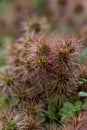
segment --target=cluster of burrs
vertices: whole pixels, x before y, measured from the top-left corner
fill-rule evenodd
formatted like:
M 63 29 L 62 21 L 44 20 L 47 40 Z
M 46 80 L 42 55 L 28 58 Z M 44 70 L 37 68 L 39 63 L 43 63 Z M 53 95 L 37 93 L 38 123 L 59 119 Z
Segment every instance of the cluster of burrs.
M 78 82 L 80 75 L 80 67 L 78 58 L 82 48 L 80 40 L 77 39 L 77 37 L 73 36 L 72 37 L 68 36 L 63 36 L 48 34 L 47 31 L 47 25 L 43 24 L 42 26 L 41 21 L 36 19 L 32 20 L 32 22 L 28 20 L 24 23 L 26 23 L 24 27 L 23 28 L 23 35 L 13 44 L 9 47 L 8 56 L 7 60 L 9 61 L 9 66 L 0 78 L 1 78 L 1 96 L 3 95 L 7 95 L 8 99 L 8 104 L 4 109 L 0 116 L 0 124 L 1 130 L 62 130 L 70 130 L 70 129 L 74 130 L 75 124 L 76 126 L 75 130 L 79 129 L 85 121 L 87 126 L 86 109 L 84 115 L 81 114 L 76 117 L 75 115 L 72 120 L 72 122 L 70 118 L 69 123 L 63 126 L 62 127 L 60 120 L 60 116 L 57 116 L 59 111 L 59 109 L 67 100 L 72 101 L 74 101 L 78 99 L 78 89 L 79 87 Z M 52 110 L 51 111 L 51 104 L 56 109 Z M 45 32 L 43 36 L 43 32 L 44 32 L 46 28 L 46 34 L 45 36 Z M 77 121 L 77 126 L 76 124 Z

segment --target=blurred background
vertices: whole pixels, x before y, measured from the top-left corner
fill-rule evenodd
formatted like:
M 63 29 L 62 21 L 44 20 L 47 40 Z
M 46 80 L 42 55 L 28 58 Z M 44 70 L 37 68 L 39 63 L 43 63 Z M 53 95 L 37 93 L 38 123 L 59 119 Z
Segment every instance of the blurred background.
M 83 40 L 83 44 L 84 50 L 80 56 L 81 62 L 85 60 L 83 59 L 87 59 L 87 0 L 0 0 L 0 71 L 2 71 L 6 66 L 6 60 L 5 49 L 8 44 L 14 44 L 14 41 L 18 38 L 19 38 L 22 32 L 21 25 L 22 21 L 24 21 L 29 15 L 29 17 L 33 16 L 46 17 L 47 21 L 49 24 L 51 28 L 50 32 L 53 33 L 66 35 L 77 35 Z

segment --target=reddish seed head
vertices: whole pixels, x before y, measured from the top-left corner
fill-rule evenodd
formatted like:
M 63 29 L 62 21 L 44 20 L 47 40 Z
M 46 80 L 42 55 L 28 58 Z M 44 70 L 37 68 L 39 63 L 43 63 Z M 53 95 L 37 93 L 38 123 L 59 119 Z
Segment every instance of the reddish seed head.
M 41 122 L 37 120 L 37 119 L 30 115 L 30 116 L 25 115 L 25 116 L 21 124 L 20 125 L 20 129 L 25 130 L 44 130 L 44 128 L 42 126 Z
M 32 16 L 34 17 L 27 18 L 27 20 L 23 23 L 23 27 L 22 28 L 23 32 L 28 33 L 32 33 L 37 34 L 41 32 L 45 32 L 49 31 L 50 27 L 46 19 L 47 18 L 39 18 L 36 16 Z

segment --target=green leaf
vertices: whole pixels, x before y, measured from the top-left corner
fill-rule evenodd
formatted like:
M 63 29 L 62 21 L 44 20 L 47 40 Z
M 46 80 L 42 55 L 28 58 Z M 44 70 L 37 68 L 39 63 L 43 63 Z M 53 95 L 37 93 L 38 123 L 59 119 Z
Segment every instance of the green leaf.
M 82 78 L 78 81 L 79 85 L 82 85 L 87 82 L 87 79 L 83 78 Z
M 82 102 L 81 101 L 77 101 L 75 104 L 74 112 L 75 111 L 78 115 L 79 110 L 80 111 L 82 107 Z
M 63 104 L 65 105 L 61 108 L 59 113 L 61 117 L 61 123 L 66 123 L 67 120 L 65 119 L 70 118 L 72 117 L 74 113 L 77 114 L 79 114 L 77 113 L 81 110 L 82 106 L 82 102 L 80 101 L 76 101 L 78 102 L 74 102 L 76 103 L 74 104 L 70 102 L 67 102 Z
M 0 12 L 2 13 L 6 12 L 9 8 L 10 0 L 1 0 L 0 3 Z
M 79 96 L 83 97 L 87 97 L 87 93 L 83 92 L 79 92 Z
M 50 101 L 49 106 L 48 104 L 47 110 L 44 111 L 44 115 L 47 120 L 50 121 L 55 122 L 53 121 L 58 121 L 58 114 L 59 108 L 58 107 L 54 105 L 53 101 Z
M 5 94 L 5 96 L 2 96 L 0 99 L 0 110 L 2 110 L 2 108 L 6 106 L 8 102 L 8 98 Z
M 5 65 L 1 67 L 0 68 L 0 72 L 4 72 L 8 67 L 9 66 Z
M 80 58 L 80 62 L 83 63 L 86 59 L 87 61 L 87 48 L 85 48 L 79 58 Z

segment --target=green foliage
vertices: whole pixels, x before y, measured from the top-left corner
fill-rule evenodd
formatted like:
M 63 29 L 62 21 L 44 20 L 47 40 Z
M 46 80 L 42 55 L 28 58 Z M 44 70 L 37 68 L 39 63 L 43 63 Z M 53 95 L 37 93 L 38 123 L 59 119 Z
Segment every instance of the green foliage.
M 0 48 L 0 66 L 4 65 L 5 63 L 5 55 L 2 48 L 1 50 Z
M 9 8 L 9 6 L 10 0 L 0 0 L 0 11 L 1 13 L 6 12 Z
M 10 120 L 6 122 L 5 122 L 3 130 L 17 130 L 16 122 L 14 120 Z
M 79 85 L 82 85 L 87 82 L 87 79 L 83 78 L 82 78 L 78 81 Z
M 87 61 L 87 48 L 85 48 L 80 56 L 80 62 L 83 63 L 86 59 Z
M 72 35 L 74 31 L 75 30 L 70 30 L 72 29 L 67 26 L 61 25 L 63 26 L 58 27 L 56 30 L 57 33 L 60 34 L 65 35 L 69 35 L 67 34 Z
M 87 97 L 87 93 L 83 92 L 79 92 L 79 96 L 83 97 Z
M 8 97 L 5 95 L 6 96 L 2 96 L 0 99 L 0 111 L 7 105 L 8 101 Z
M 2 72 L 8 67 L 6 63 L 6 59 L 5 48 L 6 45 L 11 43 L 12 42 L 12 38 L 10 36 L 4 37 L 1 35 L 0 36 L 0 72 Z
M 48 5 L 48 0 L 33 0 L 35 3 L 37 7 L 37 10 L 39 14 L 43 14 L 47 11 Z
M 62 124 L 67 122 L 67 118 L 69 118 L 73 117 L 74 114 L 77 114 L 77 116 L 80 111 L 82 107 L 82 102 L 80 101 L 76 101 L 73 105 L 73 103 L 67 101 L 67 103 L 66 101 L 61 109 L 58 105 L 56 106 L 51 102 L 48 106 L 47 110 L 45 110 L 44 114 L 46 119 L 47 119 L 48 122 L 61 122 Z
M 54 121 L 58 122 L 59 112 L 58 114 L 59 110 L 59 106 L 55 106 L 52 101 L 51 101 L 48 106 L 47 108 L 48 109 L 44 111 L 44 115 L 48 122 L 56 122 Z
M 74 104 L 70 102 L 66 102 L 62 108 L 61 108 L 59 113 L 61 117 L 61 123 L 66 123 L 67 120 L 65 119 L 72 117 L 73 117 L 74 112 L 75 114 L 79 114 L 77 113 L 81 110 L 82 106 L 82 102 L 80 101 L 76 101 L 78 102 L 74 102 L 76 103 Z
M 12 43 L 13 39 L 12 36 L 6 36 L 2 38 L 2 44 L 5 45 Z
M 0 67 L 0 72 L 4 72 L 8 67 L 8 65 L 4 65 Z

